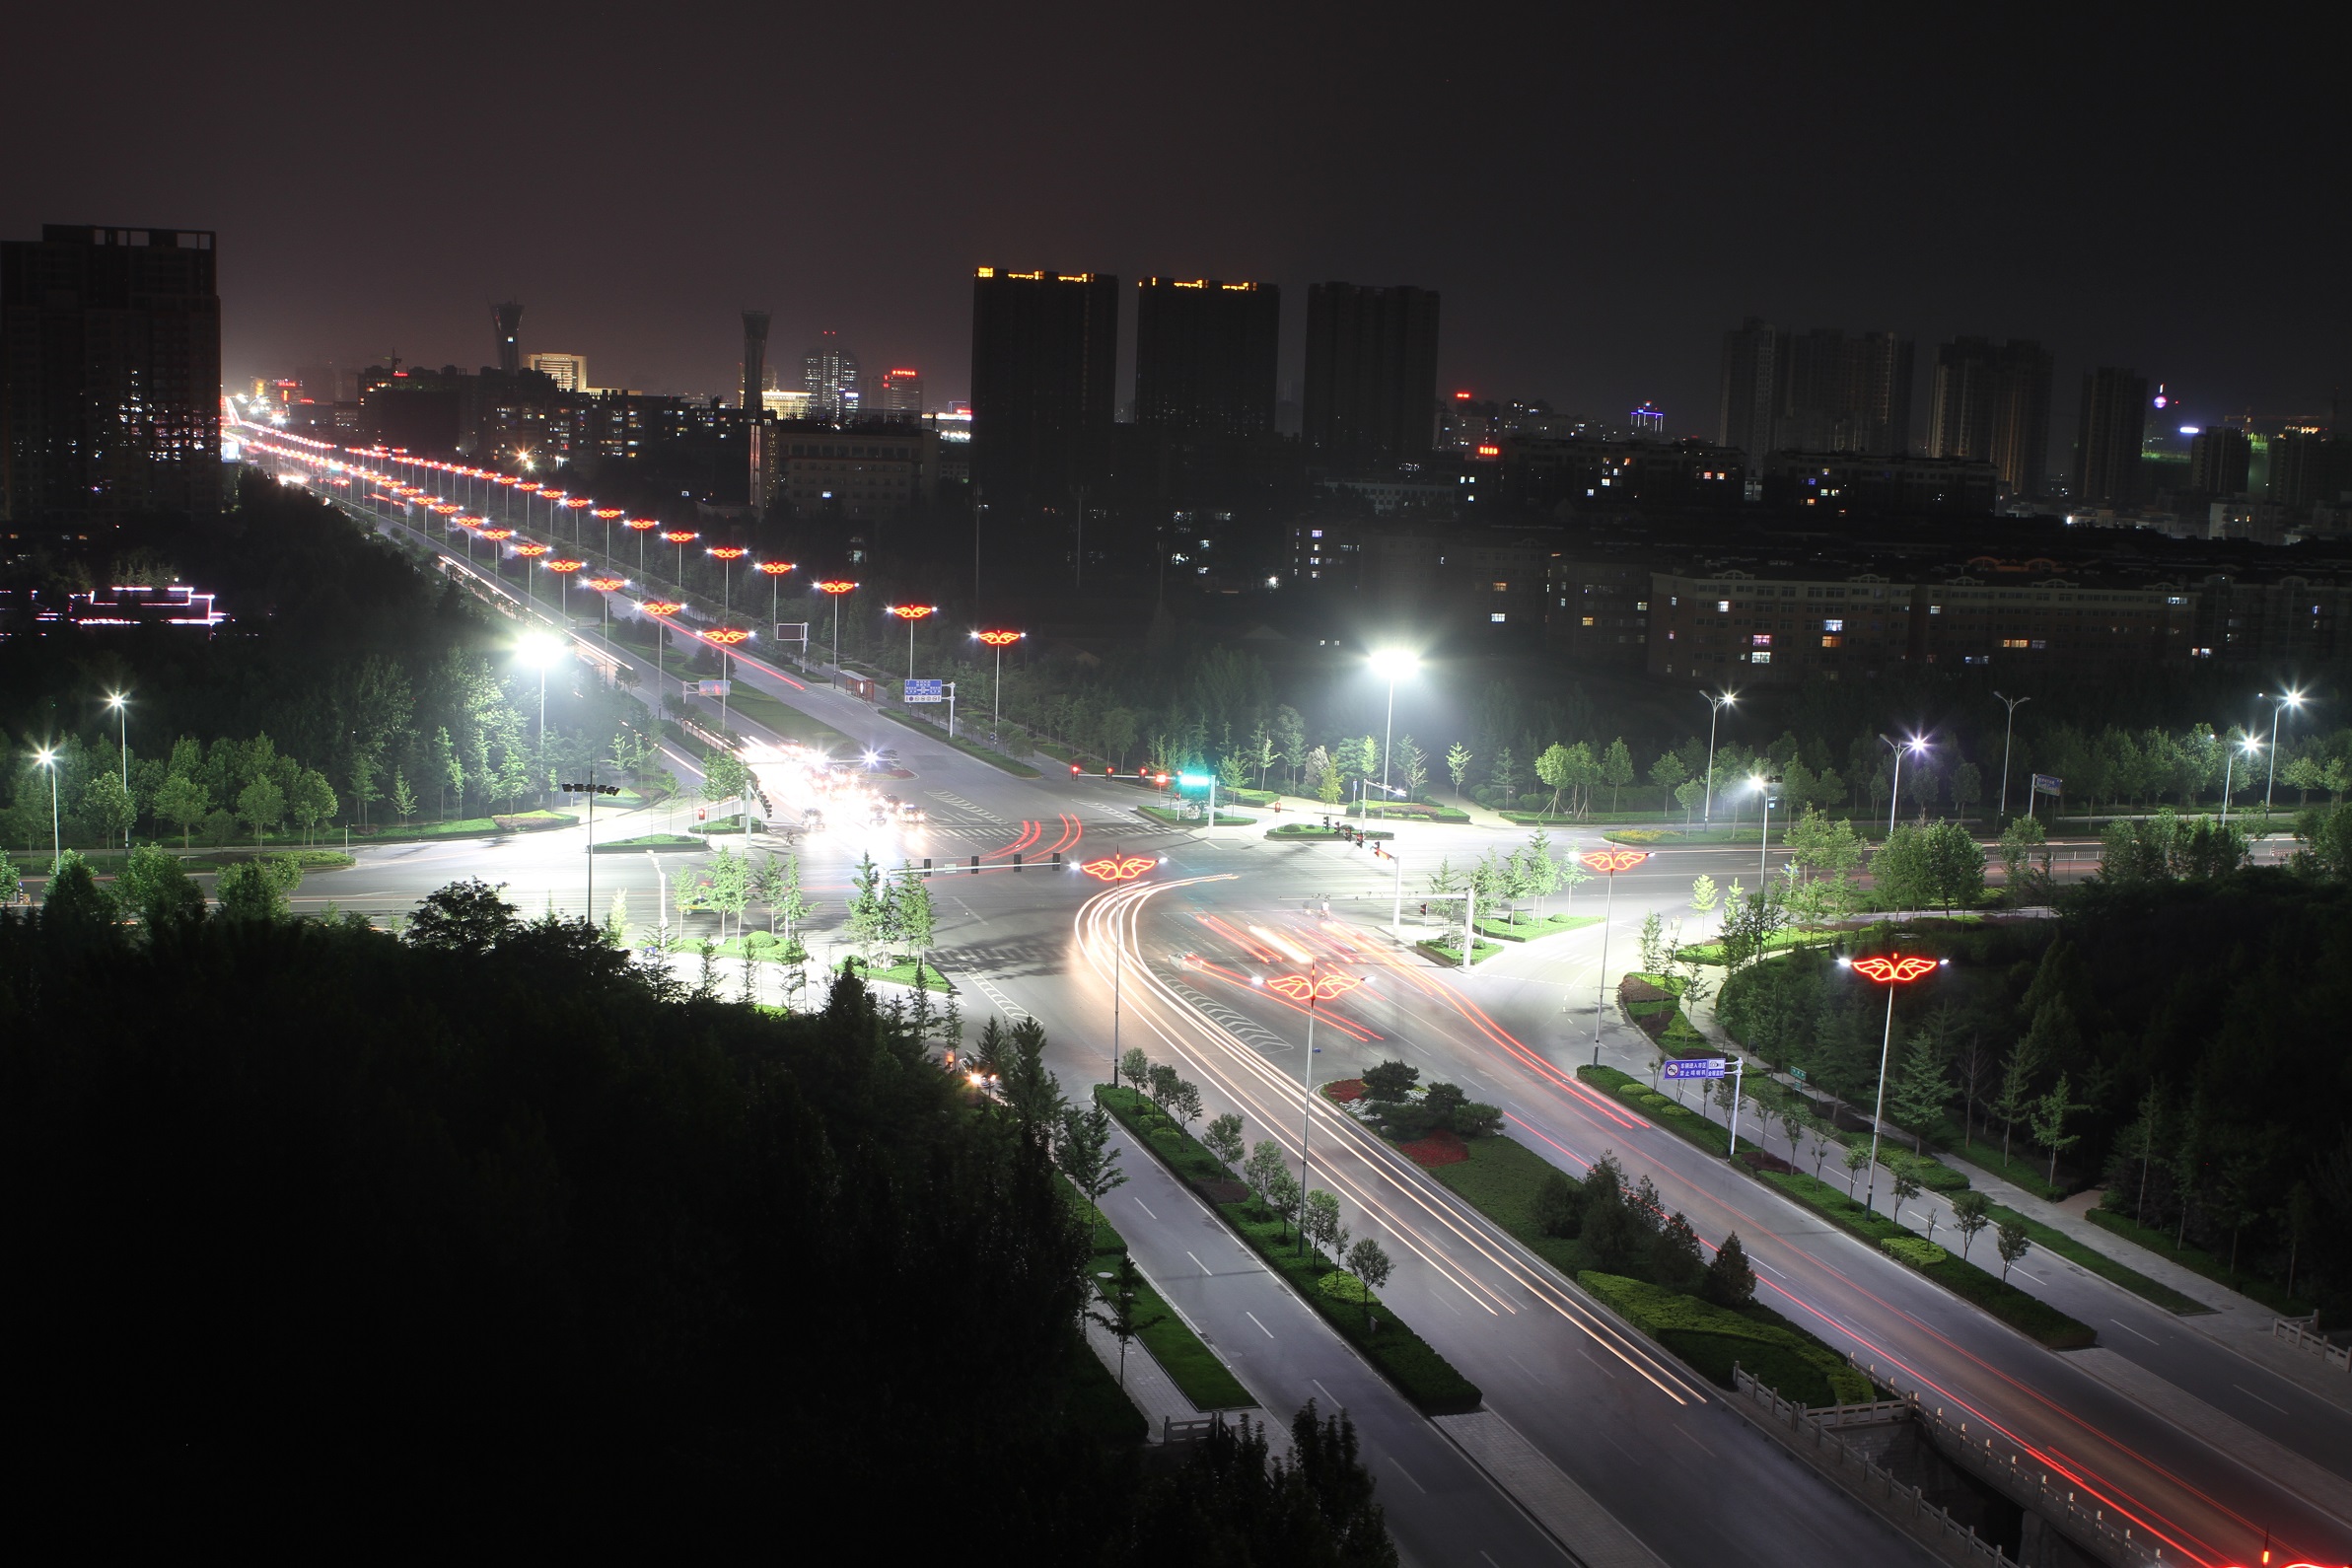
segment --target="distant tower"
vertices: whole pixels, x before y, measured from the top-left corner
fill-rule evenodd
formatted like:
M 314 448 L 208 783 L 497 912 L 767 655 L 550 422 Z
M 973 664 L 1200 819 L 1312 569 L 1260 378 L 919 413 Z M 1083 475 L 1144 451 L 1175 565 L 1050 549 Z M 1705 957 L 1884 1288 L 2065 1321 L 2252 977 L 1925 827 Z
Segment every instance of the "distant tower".
M 511 378 L 520 372 L 519 325 L 523 308 L 519 302 L 509 301 L 492 306 L 497 337 L 499 370 Z
M 765 382 L 764 356 L 770 321 L 768 311 L 743 311 L 744 331 L 742 406 L 746 415 L 748 451 L 748 499 L 755 521 L 764 522 L 765 486 L 761 422 Z

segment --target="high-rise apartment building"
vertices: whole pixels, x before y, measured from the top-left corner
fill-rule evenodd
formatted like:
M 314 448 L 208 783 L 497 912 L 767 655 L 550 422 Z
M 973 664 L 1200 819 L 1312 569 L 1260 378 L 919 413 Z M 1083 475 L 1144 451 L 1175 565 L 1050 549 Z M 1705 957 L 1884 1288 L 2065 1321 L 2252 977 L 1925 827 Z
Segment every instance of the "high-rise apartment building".
M 1991 461 L 2005 494 L 2034 497 L 2046 493 L 2052 358 L 2037 342 L 2014 339 L 1997 345 L 1990 338 L 1962 336 L 1941 346 L 1938 352 L 1929 413 L 1928 456 Z
M 1279 292 L 1275 285 L 1202 279 L 1182 280 L 1153 277 L 1138 281 L 1134 422 L 1178 436 L 1249 441 L 1272 431 L 1278 343 Z
M 1628 419 L 1633 434 L 1637 439 L 1662 440 L 1665 436 L 1666 415 L 1662 410 L 1647 402 L 1629 412 Z
M 910 368 L 892 368 L 882 373 L 865 395 L 864 407 L 867 413 L 898 422 L 911 422 L 919 419 L 924 411 L 922 376 L 918 370 Z
M 1759 459 L 1774 448 L 1774 424 L 1785 377 L 1786 333 L 1767 322 L 1748 317 L 1739 328 L 1724 333 L 1717 445 L 1744 451 L 1751 460 Z
M 143 512 L 217 513 L 222 494 L 220 331 L 213 232 L 44 225 L 41 240 L 0 243 L 0 519 L 110 523 Z
M 526 363 L 530 370 L 547 376 L 560 390 L 570 392 L 583 392 L 589 386 L 583 354 L 559 353 L 535 353 L 527 356 Z
M 2078 411 L 2073 495 L 2077 501 L 2124 505 L 2139 499 L 2142 491 L 2141 451 L 2149 399 L 2147 380 L 2132 369 L 2101 367 L 2085 373 Z
M 804 353 L 803 387 L 819 419 L 847 420 L 859 414 L 862 398 L 860 360 L 841 343 L 836 331 L 822 330 L 819 344 Z
M 511 377 L 519 373 L 520 366 L 519 327 L 523 307 L 520 302 L 508 301 L 493 305 L 494 340 L 500 373 Z
M 1908 452 L 1915 349 L 1912 340 L 1882 331 L 1850 336 L 1836 328 L 1817 328 L 1802 334 L 1789 334 L 1783 341 L 1784 378 L 1773 424 L 1773 448 L 1780 451 L 1893 456 Z
M 2245 431 L 2218 426 L 2200 430 L 2191 440 L 2188 469 L 2187 489 L 2198 494 L 2215 497 L 2236 497 L 2248 493 L 2252 444 Z
M 1075 505 L 1079 489 L 1094 484 L 1112 424 L 1119 307 L 1116 277 L 1093 273 L 1017 272 L 982 266 L 975 271 L 972 365 L 972 479 L 985 504 L 993 509 L 1057 509 Z
M 1309 462 L 1344 469 L 1373 469 L 1425 459 L 1436 441 L 1436 367 L 1440 299 L 1436 292 L 1411 286 L 1377 287 L 1331 282 L 1310 287 L 1306 344 L 1303 432 Z
M 2318 502 L 2338 503 L 2352 487 L 2352 439 L 2330 436 L 2315 428 L 2301 427 L 2286 429 L 2271 438 L 2267 498 L 2282 507 L 2300 510 Z

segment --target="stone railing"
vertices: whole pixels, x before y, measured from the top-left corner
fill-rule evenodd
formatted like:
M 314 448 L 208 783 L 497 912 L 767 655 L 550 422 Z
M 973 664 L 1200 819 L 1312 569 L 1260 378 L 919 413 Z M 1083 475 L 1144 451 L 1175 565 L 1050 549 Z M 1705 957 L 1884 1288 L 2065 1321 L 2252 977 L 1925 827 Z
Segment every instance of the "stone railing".
M 2316 1314 L 2310 1319 L 2274 1319 L 2271 1330 L 2272 1337 L 2305 1352 L 2320 1357 L 2324 1363 L 2337 1369 L 2352 1372 L 2352 1345 L 2335 1344 L 2313 1327 Z

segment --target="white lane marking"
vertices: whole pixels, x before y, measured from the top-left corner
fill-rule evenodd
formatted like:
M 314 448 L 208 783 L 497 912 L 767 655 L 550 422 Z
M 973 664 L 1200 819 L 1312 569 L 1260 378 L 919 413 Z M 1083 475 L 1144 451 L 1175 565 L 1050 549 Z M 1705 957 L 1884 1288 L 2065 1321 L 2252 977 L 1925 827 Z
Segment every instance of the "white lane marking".
M 1186 1256 L 1191 1259 L 1200 1270 L 1203 1276 L 1207 1277 L 1211 1272 L 1201 1260 L 1187 1249 Z
M 2161 1343 L 2157 1339 L 2144 1333 L 2119 1319 L 2110 1319 L 2110 1321 L 2150 1343 Z
M 1675 1422 L 1674 1426 L 1675 1431 L 1706 1453 L 1712 1458 L 1716 1457 L 1713 1451 L 1702 1442 L 1683 1429 L 1679 1422 Z
M 1789 1277 L 1782 1271 L 1760 1258 L 1752 1259 L 1756 1265 L 1765 1269 L 1778 1277 L 1785 1279 Z
M 2012 1264 L 2013 1271 L 2038 1283 L 2047 1283 L 2038 1276 L 2032 1274 L 2022 1267 Z
M 2291 1413 L 2286 1409 L 2239 1385 L 2233 1384 L 2233 1388 L 2283 1415 Z
M 1253 1313 L 1246 1310 L 1245 1314 L 1270 1340 L 1275 1337 L 1270 1330 L 1260 1320 L 1256 1319 Z
M 1147 1216 L 1156 1222 L 1158 1217 L 1139 1197 L 1131 1193 L 1131 1197 L 1137 1203 L 1138 1207 L 1143 1209 Z
M 1414 1485 L 1417 1490 L 1427 1496 L 1428 1489 L 1419 1482 L 1393 1456 L 1389 1456 L 1389 1462 L 1394 1465 L 1407 1481 Z
M 1578 1353 L 1614 1381 L 1615 1375 L 1604 1363 L 1594 1357 L 1580 1346 Z
M 1314 1386 L 1319 1390 L 1335 1409 L 1344 1411 L 1345 1407 L 1318 1379 L 1310 1379 Z

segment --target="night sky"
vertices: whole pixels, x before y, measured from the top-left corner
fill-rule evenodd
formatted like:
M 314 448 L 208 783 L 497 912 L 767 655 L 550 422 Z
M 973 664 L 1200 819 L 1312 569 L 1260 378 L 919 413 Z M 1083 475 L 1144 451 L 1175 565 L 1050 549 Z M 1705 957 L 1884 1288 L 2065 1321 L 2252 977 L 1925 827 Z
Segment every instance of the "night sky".
M 594 383 L 681 392 L 725 391 L 736 378 L 740 306 L 775 311 L 771 355 L 791 366 L 818 328 L 836 327 L 869 369 L 919 367 L 934 404 L 965 392 L 973 263 L 1272 280 L 1284 286 L 1287 395 L 1311 281 L 1408 282 L 1443 290 L 1442 382 L 1612 420 L 1644 397 L 1666 406 L 1674 433 L 1713 435 L 1719 334 L 1747 313 L 1790 326 L 1890 327 L 1918 336 L 1922 407 L 1935 341 L 1958 330 L 2042 338 L 2056 353 L 2059 453 L 2084 365 L 2121 362 L 2184 391 L 2191 414 L 2323 412 L 2352 366 L 2346 210 L 2342 27 L 2325 10 L 2189 14 L 2117 7 L 1793 8 L 965 5 L 202 7 L 33 7 L 15 17 L 0 115 L 0 233 L 30 238 L 44 221 L 220 230 L 226 369 L 234 379 L 324 361 L 479 365 L 491 356 L 488 301 L 523 299 L 525 349 L 586 352 Z

